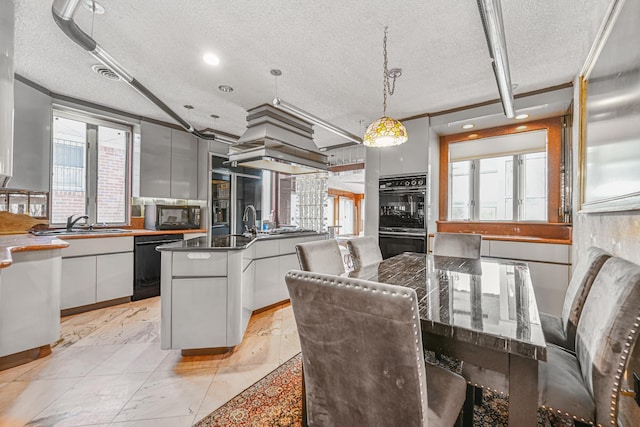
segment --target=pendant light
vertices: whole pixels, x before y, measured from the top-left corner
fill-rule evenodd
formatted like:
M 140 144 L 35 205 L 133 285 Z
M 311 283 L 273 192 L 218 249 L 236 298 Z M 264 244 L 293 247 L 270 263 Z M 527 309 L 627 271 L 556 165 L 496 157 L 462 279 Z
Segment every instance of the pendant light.
M 405 126 L 399 121 L 386 115 L 387 101 L 387 94 L 394 95 L 396 79 L 401 76 L 401 70 L 397 68 L 388 71 L 387 46 L 387 36 L 388 26 L 384 30 L 383 49 L 384 64 L 383 71 L 383 116 L 369 125 L 364 135 L 363 144 L 370 147 L 384 147 L 393 146 L 405 143 L 408 139 L 408 135 Z M 392 78 L 392 83 L 389 82 Z

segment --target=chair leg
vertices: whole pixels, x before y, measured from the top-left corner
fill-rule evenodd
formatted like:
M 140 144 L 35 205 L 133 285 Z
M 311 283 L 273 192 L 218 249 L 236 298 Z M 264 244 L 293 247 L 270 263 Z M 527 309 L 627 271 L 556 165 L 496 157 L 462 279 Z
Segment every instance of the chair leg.
M 301 422 L 302 427 L 308 427 L 307 418 L 306 392 L 306 389 L 304 377 L 304 366 L 302 366 L 302 424 Z
M 473 427 L 474 413 L 474 402 L 475 398 L 474 395 L 476 391 L 476 387 L 472 386 L 471 384 L 467 384 L 466 397 L 463 408 L 463 427 Z
M 475 388 L 474 395 L 474 405 L 478 406 L 482 406 L 483 402 L 483 389 L 480 387 L 473 387 Z

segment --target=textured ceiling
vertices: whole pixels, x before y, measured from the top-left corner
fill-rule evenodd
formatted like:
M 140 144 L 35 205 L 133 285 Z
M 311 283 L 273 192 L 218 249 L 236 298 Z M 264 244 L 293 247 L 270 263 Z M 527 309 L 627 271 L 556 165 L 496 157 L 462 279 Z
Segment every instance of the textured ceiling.
M 388 114 L 400 118 L 472 104 L 498 98 L 496 85 L 475 0 L 430 0 L 383 1 L 374 0 L 330 1 L 238 0 L 234 1 L 100 0 L 107 12 L 94 18 L 86 8 L 79 6 L 75 20 L 134 77 L 187 119 L 184 103 L 194 105 L 189 117 L 198 129 L 215 125 L 209 115 L 216 114 L 215 128 L 238 135 L 245 130 L 246 109 L 268 102 L 276 95 L 275 78 L 268 71 L 273 68 L 282 69 L 277 91 L 281 98 L 351 132 L 361 134 L 364 127 L 382 113 L 382 39 L 384 26 L 389 25 L 389 66 L 404 69 L 394 96 L 389 99 Z M 512 0 L 501 2 L 512 78 L 519 93 L 570 82 L 580 70 L 608 5 L 609 0 L 585 0 L 569 2 L 558 0 Z M 172 121 L 165 114 L 125 84 L 109 81 L 92 72 L 90 66 L 97 62 L 62 33 L 52 20 L 50 0 L 16 0 L 16 35 L 15 58 L 16 72 L 52 91 L 161 120 Z M 319 147 L 346 142 L 341 138 L 317 130 L 316 141 Z M 221 65 L 213 68 L 202 61 L 203 53 L 211 51 L 221 57 Z M 227 95 L 217 89 L 219 85 L 231 85 L 235 90 Z

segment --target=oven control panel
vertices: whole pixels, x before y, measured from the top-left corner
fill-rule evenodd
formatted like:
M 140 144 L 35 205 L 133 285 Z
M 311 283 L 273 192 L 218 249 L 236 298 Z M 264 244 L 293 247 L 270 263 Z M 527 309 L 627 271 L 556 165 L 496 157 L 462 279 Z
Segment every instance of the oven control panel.
M 424 189 L 426 186 L 426 175 L 417 175 L 413 176 L 395 177 L 383 178 L 379 179 L 379 189 L 382 190 L 405 189 Z

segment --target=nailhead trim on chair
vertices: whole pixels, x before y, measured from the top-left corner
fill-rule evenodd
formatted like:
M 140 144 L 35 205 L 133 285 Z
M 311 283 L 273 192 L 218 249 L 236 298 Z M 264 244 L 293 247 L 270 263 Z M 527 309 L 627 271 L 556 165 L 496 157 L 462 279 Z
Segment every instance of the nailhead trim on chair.
M 619 358 L 620 361 L 618 365 L 619 367 L 616 371 L 615 379 L 613 386 L 611 397 L 610 418 L 611 416 L 610 423 L 613 426 L 617 425 L 617 402 L 619 395 L 621 384 L 621 378 L 625 370 L 627 362 L 627 356 L 629 353 L 632 342 L 637 334 L 638 329 L 640 326 L 640 315 L 636 317 L 636 321 L 625 343 L 625 348 Z M 553 412 L 554 408 L 543 405 L 541 407 L 550 411 Z M 580 418 L 580 422 L 591 424 L 589 425 L 594 425 L 594 423 Z M 565 415 L 572 417 L 575 421 L 579 418 L 566 412 Z M 555 411 L 559 414 L 563 413 L 559 410 Z M 603 424 L 598 424 L 598 427 L 603 427 Z
M 352 285 L 348 283 L 345 283 L 341 277 L 335 276 L 335 278 L 329 279 L 319 277 L 309 272 L 304 272 L 304 274 L 299 274 L 288 272 L 287 276 L 294 278 L 298 278 L 307 277 L 318 282 L 338 287 L 340 286 L 344 286 L 348 288 L 360 289 L 364 291 L 369 291 L 373 293 L 381 291 L 384 294 L 389 294 L 393 296 L 399 295 L 403 297 L 408 298 L 411 304 L 411 311 L 414 312 L 412 316 L 416 348 L 415 349 L 419 355 L 422 350 L 419 345 L 420 344 L 418 332 L 419 322 L 415 314 L 415 309 L 414 300 L 407 291 L 398 293 L 394 291 L 389 292 L 385 289 L 381 290 L 357 284 Z M 422 377 L 422 373 L 420 369 L 420 356 L 418 355 L 416 362 L 418 366 L 418 373 L 420 377 Z M 424 408 L 424 392 L 422 388 L 420 390 L 421 403 Z M 422 417 L 423 424 L 427 414 L 423 412 Z M 426 370 L 426 365 L 422 367 Z

